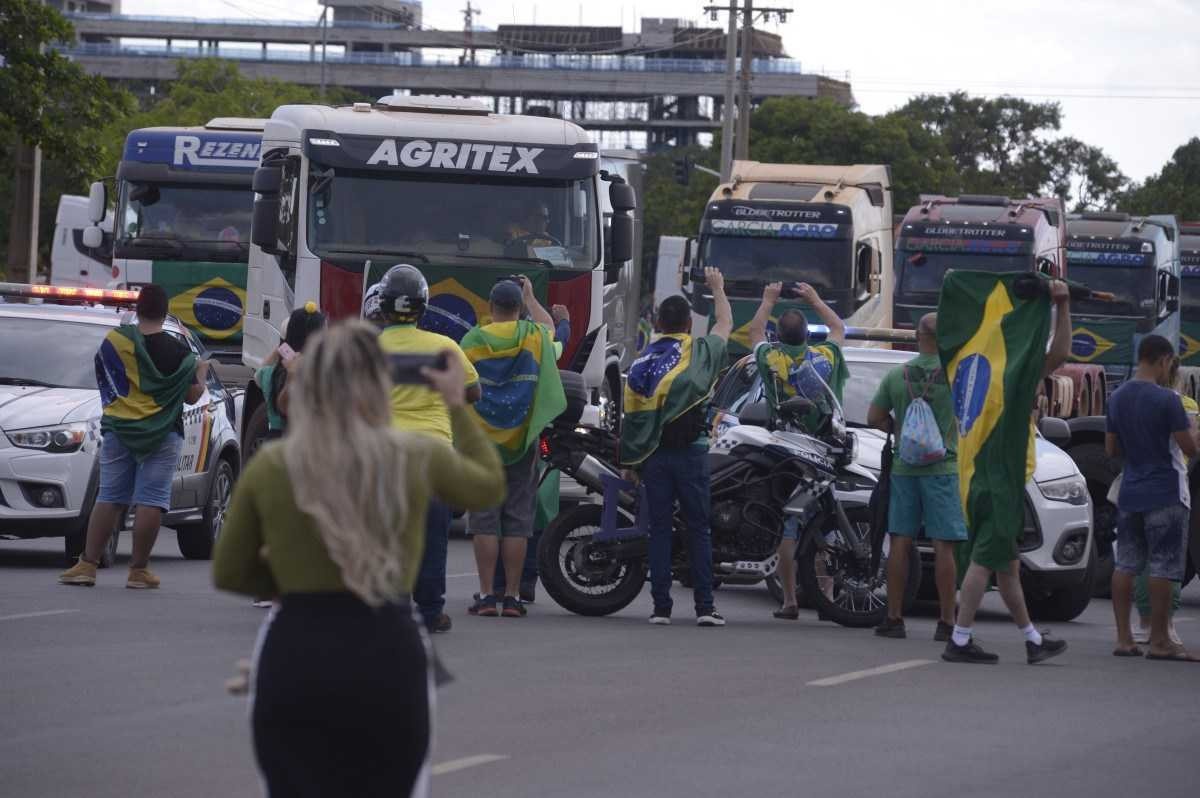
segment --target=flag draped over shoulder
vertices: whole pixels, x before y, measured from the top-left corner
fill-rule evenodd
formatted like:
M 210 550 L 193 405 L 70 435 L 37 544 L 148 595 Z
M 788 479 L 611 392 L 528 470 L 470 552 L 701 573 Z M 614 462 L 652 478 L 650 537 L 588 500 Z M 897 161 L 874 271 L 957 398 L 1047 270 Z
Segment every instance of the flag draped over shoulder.
M 712 346 L 713 337 L 696 339 L 684 334 L 664 334 L 652 341 L 630 367 L 623 397 L 623 412 L 620 447 L 621 464 L 636 465 L 646 459 L 658 447 L 663 426 L 709 398 L 717 376 L 724 365 L 726 355 L 725 346 Z
M 95 370 L 103 408 L 101 427 L 104 432 L 114 432 L 125 446 L 139 459 L 157 450 L 165 437 L 174 428 L 182 413 L 184 400 L 195 373 L 197 363 L 195 355 L 189 352 L 173 374 L 161 375 L 146 349 L 143 336 L 136 325 L 121 325 L 107 334 L 95 357 Z
M 937 331 L 940 357 L 951 388 L 959 434 L 958 449 L 959 487 L 971 539 L 960 549 L 960 561 L 970 560 L 994 570 L 1005 570 L 1017 554 L 1017 542 L 1023 526 L 1024 490 L 1032 432 L 1031 417 L 1043 370 L 1051 317 L 1049 296 L 1040 290 L 1032 298 L 1022 299 L 1012 290 L 1016 279 L 1030 279 L 1026 273 L 998 273 L 951 270 L 946 275 L 939 302 Z
M 800 367 L 808 361 L 841 403 L 843 390 L 849 374 L 841 348 L 834 342 L 825 342 L 811 345 L 792 345 L 773 343 L 756 348 L 756 362 L 759 370 L 764 379 L 764 389 L 772 409 L 777 408 L 782 401 L 800 394 L 804 390 L 800 382 L 807 371 Z
M 566 400 L 555 358 L 555 349 L 548 330 L 535 323 L 523 320 L 515 322 L 502 322 L 474 328 L 462 338 L 461 347 L 478 372 L 483 396 L 473 407 L 489 436 L 497 446 L 503 462 L 508 466 L 525 456 L 544 428 L 566 409 Z

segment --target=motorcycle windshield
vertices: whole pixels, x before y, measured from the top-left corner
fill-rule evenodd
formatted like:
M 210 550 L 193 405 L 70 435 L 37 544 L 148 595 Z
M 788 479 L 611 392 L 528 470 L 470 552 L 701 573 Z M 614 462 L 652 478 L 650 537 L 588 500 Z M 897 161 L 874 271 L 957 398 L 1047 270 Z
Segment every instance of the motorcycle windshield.
M 776 411 L 782 420 L 809 434 L 823 436 L 844 431 L 845 427 L 841 405 L 824 379 L 811 361 L 806 360 L 790 371 L 786 388 L 775 392 L 781 401 Z M 806 402 L 794 402 L 795 398 Z

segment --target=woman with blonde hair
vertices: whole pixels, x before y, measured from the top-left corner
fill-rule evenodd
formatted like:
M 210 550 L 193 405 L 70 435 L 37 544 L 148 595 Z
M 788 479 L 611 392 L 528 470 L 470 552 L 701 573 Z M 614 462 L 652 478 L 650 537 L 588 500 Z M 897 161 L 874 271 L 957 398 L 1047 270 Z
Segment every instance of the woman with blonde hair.
M 256 756 L 270 796 L 421 796 L 427 792 L 431 689 L 424 636 L 408 604 L 421 559 L 426 508 L 431 497 L 473 511 L 495 506 L 504 498 L 504 475 L 495 448 L 466 409 L 461 364 L 451 356 L 444 370 L 423 369 L 423 376 L 442 396 L 450 412 L 454 444 L 391 428 L 390 372 L 373 327 L 357 321 L 330 327 L 309 344 L 290 391 L 290 422 L 284 439 L 263 446 L 239 479 L 214 557 L 214 580 L 217 588 L 247 595 L 278 595 L 282 602 L 265 632 L 256 668 L 252 724 Z

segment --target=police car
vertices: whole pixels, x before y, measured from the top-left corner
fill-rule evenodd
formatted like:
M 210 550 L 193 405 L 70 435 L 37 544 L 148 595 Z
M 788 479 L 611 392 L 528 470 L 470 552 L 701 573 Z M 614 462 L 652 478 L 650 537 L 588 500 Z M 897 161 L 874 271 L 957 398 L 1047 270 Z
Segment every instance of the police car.
M 15 296 L 34 298 L 34 303 L 0 302 L 0 468 L 0 539 L 63 537 L 67 558 L 72 561 L 82 550 L 88 520 L 98 488 L 101 404 L 92 360 L 105 335 L 116 325 L 133 319 L 130 308 L 138 292 L 0 283 L 0 299 Z M 184 410 L 184 443 L 173 486 L 171 506 L 163 522 L 176 530 L 180 553 L 190 559 L 208 559 L 220 530 L 241 460 L 236 431 L 237 398 L 210 370 L 206 393 Z M 195 336 L 175 318 L 169 316 L 163 328 L 202 358 L 207 355 Z M 112 563 L 118 535 L 114 535 L 102 558 L 105 565 Z
M 1022 583 L 1030 610 L 1038 620 L 1069 621 L 1083 612 L 1089 602 L 1096 561 L 1092 537 L 1092 509 L 1084 479 L 1069 455 L 1041 434 L 1036 439 L 1036 469 L 1025 487 L 1024 526 L 1018 544 Z M 855 432 L 858 443 L 855 463 L 877 475 L 880 471 L 885 435 L 875 430 L 865 428 L 868 406 L 885 374 L 913 357 L 913 353 L 879 348 L 843 347 L 850 374 L 844 389 L 844 415 L 849 425 L 859 427 Z M 713 439 L 728 426 L 736 424 L 739 409 L 762 398 L 762 388 L 753 356 L 745 356 L 729 369 L 717 384 L 712 404 Z M 919 594 L 924 598 L 936 599 L 932 575 L 933 549 L 928 540 L 917 540 L 926 574 Z M 1048 437 L 1069 437 L 1069 431 L 1053 429 L 1058 419 L 1046 419 L 1042 428 Z M 874 489 L 873 481 L 856 487 L 867 490 Z M 855 490 L 852 484 L 838 489 Z

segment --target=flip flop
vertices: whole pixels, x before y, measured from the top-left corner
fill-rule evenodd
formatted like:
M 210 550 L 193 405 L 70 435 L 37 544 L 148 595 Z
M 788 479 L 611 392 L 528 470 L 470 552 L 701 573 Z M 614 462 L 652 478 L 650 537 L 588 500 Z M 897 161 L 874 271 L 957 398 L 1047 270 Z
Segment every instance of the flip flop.
M 1133 657 L 1141 657 L 1145 654 L 1139 646 L 1135 645 L 1129 649 L 1118 648 L 1113 651 L 1113 656 L 1130 658 Z
M 787 620 L 798 620 L 799 614 L 798 607 L 792 607 L 788 608 L 782 608 L 772 613 L 774 618 Z
M 1200 663 L 1200 656 L 1193 655 L 1185 649 L 1179 648 L 1166 655 L 1149 653 L 1144 657 L 1148 660 L 1189 662 L 1194 663 Z

